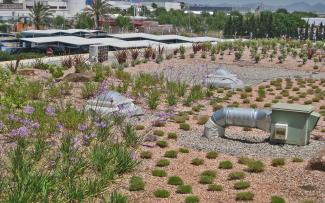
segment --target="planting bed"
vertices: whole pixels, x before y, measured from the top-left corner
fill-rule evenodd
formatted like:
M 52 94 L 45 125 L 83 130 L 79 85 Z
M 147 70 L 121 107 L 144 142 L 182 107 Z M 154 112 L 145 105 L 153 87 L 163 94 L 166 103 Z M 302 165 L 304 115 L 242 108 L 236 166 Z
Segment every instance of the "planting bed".
M 234 61 L 234 53 L 241 49 L 230 46 L 224 49 L 220 44 L 218 53 L 213 53 L 213 48 L 206 48 L 191 57 L 183 47 L 168 56 L 148 48 L 144 50 L 143 57 L 134 49 L 129 58 L 126 51 L 117 52 L 116 56 L 121 64 L 113 63 L 108 65 L 96 64 L 89 66 L 79 57 L 65 58 L 60 67 L 49 65 L 37 60 L 33 66 L 15 71 L 14 66 L 8 67 L 11 73 L 1 70 L 0 75 L 0 126 L 0 202 L 139 202 L 143 203 L 162 202 L 237 202 L 243 200 L 260 203 L 269 203 L 273 199 L 283 199 L 287 202 L 323 202 L 325 198 L 325 177 L 322 164 L 312 157 L 325 147 L 325 103 L 325 81 L 324 62 L 313 62 L 310 58 L 304 64 L 293 56 L 293 51 L 286 46 L 287 60 L 276 65 L 267 58 L 267 52 L 262 60 L 255 55 L 262 50 L 246 46 L 242 52 L 242 58 Z M 312 105 L 322 116 L 316 128 L 311 134 L 311 142 L 308 146 L 278 145 L 269 145 L 268 140 L 269 134 L 255 129 L 235 127 L 229 127 L 226 131 L 226 138 L 214 138 L 210 140 L 202 137 L 204 126 L 212 113 L 223 107 L 268 108 L 279 102 L 306 104 Z M 128 118 L 114 114 L 107 117 L 91 114 L 83 111 L 87 101 L 106 90 L 117 91 L 133 99 L 135 104 L 141 107 L 145 112 L 143 116 Z M 239 77 L 247 86 L 241 89 L 214 88 L 202 86 L 201 82 L 205 75 L 214 71 L 221 64 L 226 64 L 225 68 Z M 313 159 L 313 167 L 320 170 L 311 170 L 310 163 Z M 124 62 L 130 61 L 133 67 L 129 67 Z M 268 53 L 273 50 L 268 45 Z M 258 64 L 253 63 L 252 59 L 257 60 Z M 251 50 L 253 59 L 248 55 Z

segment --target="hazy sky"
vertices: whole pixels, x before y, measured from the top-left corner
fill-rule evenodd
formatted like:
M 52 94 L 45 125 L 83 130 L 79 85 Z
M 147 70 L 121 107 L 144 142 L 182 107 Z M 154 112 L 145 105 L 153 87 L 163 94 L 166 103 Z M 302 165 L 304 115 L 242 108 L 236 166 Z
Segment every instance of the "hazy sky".
M 264 4 L 271 5 L 287 5 L 293 3 L 301 2 L 305 2 L 310 4 L 321 3 L 325 3 L 325 0 L 179 0 L 182 1 L 191 3 L 202 4 L 221 4 L 225 3 L 237 5 L 251 3 L 256 3 L 263 2 Z

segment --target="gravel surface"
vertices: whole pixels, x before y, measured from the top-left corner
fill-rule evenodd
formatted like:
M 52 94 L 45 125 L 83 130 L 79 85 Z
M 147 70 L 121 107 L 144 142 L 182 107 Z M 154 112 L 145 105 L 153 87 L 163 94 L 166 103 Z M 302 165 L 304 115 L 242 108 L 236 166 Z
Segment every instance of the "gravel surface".
M 191 132 L 193 133 L 183 134 L 178 137 L 178 144 L 186 147 L 204 151 L 215 151 L 235 156 L 249 156 L 261 158 L 272 157 L 272 158 L 279 157 L 287 157 L 291 158 L 296 156 L 304 158 L 310 158 L 321 149 L 325 148 L 325 142 L 321 141 L 311 140 L 310 144 L 305 146 L 287 145 L 282 145 L 270 144 L 268 141 L 268 135 L 249 135 L 249 132 L 244 132 L 240 134 L 227 134 L 227 138 L 216 137 L 211 139 L 204 138 L 196 132 Z
M 258 84 L 264 81 L 277 78 L 281 78 L 290 77 L 290 78 L 299 77 L 309 78 L 310 77 L 319 79 L 320 78 L 325 78 L 325 72 L 318 73 L 314 73 L 305 71 L 292 70 L 280 68 L 272 68 L 258 67 L 246 66 L 244 67 L 236 65 L 219 65 L 198 63 L 194 64 L 177 64 L 177 66 L 170 65 L 165 67 L 162 71 L 166 77 L 172 80 L 178 80 L 180 79 L 189 82 L 193 84 L 201 84 L 206 75 L 214 73 L 217 68 L 222 67 L 231 72 L 237 74 L 238 78 L 242 80 L 245 85 L 249 85 Z M 156 72 L 156 73 L 160 73 L 160 70 Z

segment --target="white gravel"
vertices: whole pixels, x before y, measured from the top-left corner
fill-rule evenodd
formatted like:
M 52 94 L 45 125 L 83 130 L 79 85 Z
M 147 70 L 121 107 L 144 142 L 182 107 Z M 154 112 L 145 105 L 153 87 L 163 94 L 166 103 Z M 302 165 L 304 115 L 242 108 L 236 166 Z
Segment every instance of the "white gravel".
M 268 141 L 268 135 L 253 135 L 249 135 L 249 132 L 238 133 L 234 134 L 227 134 L 227 138 L 216 137 L 211 139 L 204 138 L 196 132 L 190 132 L 179 135 L 178 140 L 178 144 L 185 147 L 205 151 L 214 151 L 235 156 L 249 156 L 253 157 L 262 158 L 269 157 L 267 158 L 286 157 L 290 158 L 295 157 L 301 157 L 305 159 L 309 159 L 316 153 L 321 150 L 325 148 L 325 142 L 323 141 L 310 140 L 310 144 L 305 146 L 287 145 L 270 144 Z
M 218 68 L 222 67 L 237 75 L 239 79 L 243 81 L 245 85 L 251 85 L 258 84 L 264 81 L 277 78 L 292 78 L 297 77 L 310 78 L 325 78 L 325 72 L 319 73 L 306 72 L 306 71 L 291 70 L 282 68 L 272 68 L 258 67 L 246 66 L 244 67 L 236 65 L 222 65 L 206 64 L 202 64 L 198 63 L 193 66 L 192 64 L 180 64 L 176 66 L 171 65 L 166 67 L 162 71 L 167 78 L 171 80 L 181 80 L 189 82 L 193 84 L 201 84 L 206 75 L 213 73 Z M 157 73 L 161 71 L 157 71 Z

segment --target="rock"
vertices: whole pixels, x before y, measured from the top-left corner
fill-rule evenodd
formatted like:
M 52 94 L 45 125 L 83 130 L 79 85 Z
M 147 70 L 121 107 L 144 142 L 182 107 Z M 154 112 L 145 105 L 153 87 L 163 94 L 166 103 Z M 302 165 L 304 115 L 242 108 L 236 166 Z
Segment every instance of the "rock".
M 157 137 L 153 135 L 148 135 L 144 138 L 144 142 L 153 142 L 157 141 Z
M 37 75 L 38 70 L 34 69 L 26 68 L 22 69 L 18 69 L 17 71 L 17 74 L 22 75 L 29 76 L 33 76 Z
M 309 169 L 314 170 L 325 171 L 325 149 L 323 149 L 320 151 L 313 157 L 309 160 L 308 167 Z
M 95 77 L 95 73 L 90 72 L 86 72 L 84 73 L 71 73 L 67 75 L 63 78 L 63 81 L 74 82 L 87 82 L 92 81 Z

